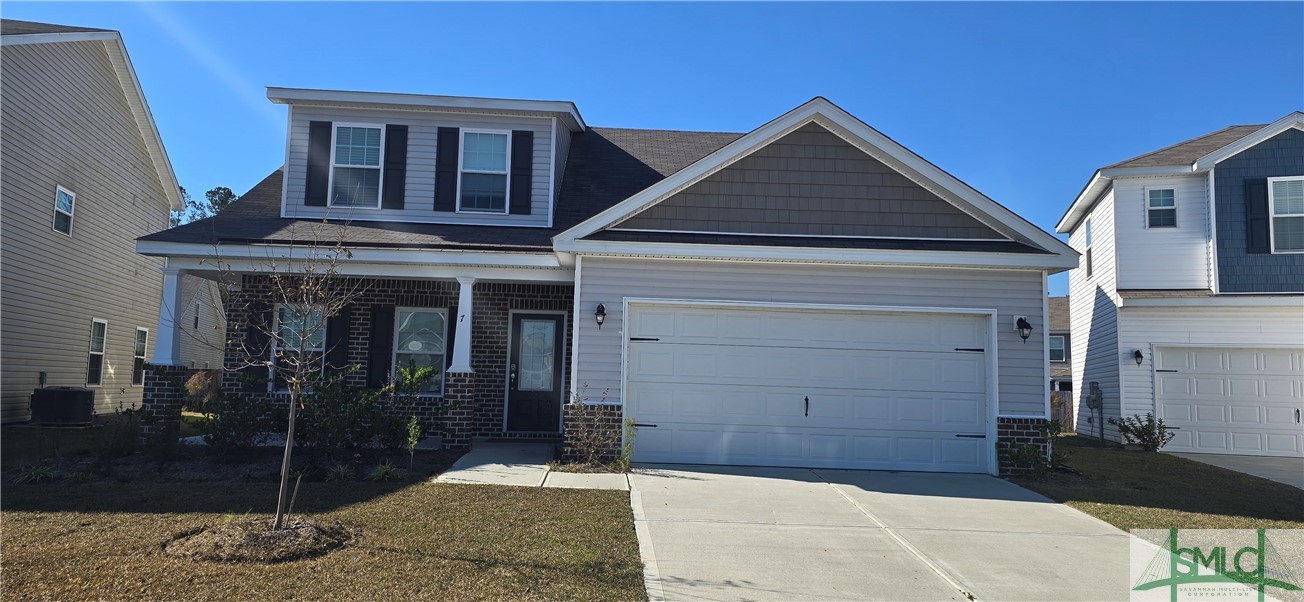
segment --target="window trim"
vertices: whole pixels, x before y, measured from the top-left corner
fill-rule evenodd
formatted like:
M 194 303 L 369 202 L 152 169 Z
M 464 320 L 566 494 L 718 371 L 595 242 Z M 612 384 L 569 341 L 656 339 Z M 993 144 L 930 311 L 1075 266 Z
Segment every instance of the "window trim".
M 1084 265 L 1086 278 L 1092 278 L 1094 271 L 1092 252 L 1093 235 L 1092 218 L 1088 216 L 1084 223 L 1085 232 Z
M 383 203 L 384 172 L 386 137 L 386 124 L 355 122 L 333 122 L 331 130 L 330 155 L 330 167 L 328 176 L 327 195 L 327 208 L 381 210 Z M 337 205 L 334 202 L 333 188 L 335 171 L 337 167 L 368 169 L 375 169 L 379 175 L 376 203 L 375 206 Z M 336 154 L 338 129 L 342 127 L 376 129 L 380 130 L 380 137 L 379 158 L 377 166 L 341 165 L 336 165 Z
M 1055 363 L 1063 363 L 1067 361 L 1068 355 L 1068 350 L 1066 345 L 1067 341 L 1067 337 L 1064 335 L 1060 335 L 1050 334 L 1048 342 L 1048 352 L 1053 354 L 1054 347 L 1050 345 L 1049 340 L 1060 339 L 1061 343 L 1060 347 L 1062 356 L 1061 359 L 1057 360 L 1051 357 L 1050 362 Z
M 1144 200 L 1143 205 L 1145 213 L 1145 228 L 1148 230 L 1152 229 L 1159 230 L 1174 230 L 1178 229 L 1177 195 L 1175 186 L 1147 186 L 1143 188 Z M 1162 190 L 1168 190 L 1173 192 L 1173 206 L 1155 208 L 1150 206 L 1151 200 L 1150 195 L 1152 191 L 1159 191 Z M 1151 226 L 1151 211 L 1155 210 L 1172 210 L 1174 217 L 1173 226 Z
M 397 362 L 399 338 L 399 330 L 401 325 L 400 314 L 404 311 L 415 311 L 441 313 L 444 319 L 444 326 L 443 339 L 445 347 L 442 353 L 444 364 L 441 368 L 440 388 L 438 393 L 419 393 L 417 397 L 434 398 L 443 398 L 446 392 L 447 370 L 447 362 L 450 351 L 448 347 L 449 320 L 450 312 L 448 307 L 401 307 L 394 307 L 394 313 L 391 349 L 391 366 L 390 377 L 391 381 L 396 377 L 398 368 Z
M 281 316 L 281 309 L 290 306 L 290 304 L 278 303 L 273 305 L 273 331 L 274 335 L 270 337 L 269 345 L 270 353 L 268 360 L 268 393 L 283 393 L 288 392 L 288 388 L 276 386 L 276 370 L 278 353 L 281 348 L 279 344 Z M 324 373 L 326 365 L 326 340 L 329 317 L 322 306 L 313 305 L 322 315 L 322 342 L 321 349 L 312 349 L 308 351 L 320 353 L 320 360 L 319 373 Z M 302 353 L 305 351 L 301 349 L 295 352 Z
M 52 231 L 72 238 L 75 224 L 76 193 L 56 183 L 56 191 L 53 204 L 54 210 L 54 215 L 52 215 L 51 227 Z M 59 192 L 65 193 L 72 198 L 72 212 L 65 212 L 58 208 L 58 198 Z M 64 232 L 55 227 L 55 220 L 59 214 L 67 215 L 69 219 L 69 223 L 68 232 Z
M 104 367 L 105 367 L 108 336 L 108 328 L 109 322 L 105 319 L 94 317 L 92 319 L 92 327 L 89 334 L 88 347 L 88 363 L 85 380 L 87 388 L 97 388 L 103 386 Z M 91 384 L 89 377 L 89 356 L 98 354 L 101 358 L 100 362 L 98 383 Z M 97 352 L 94 349 L 94 334 L 95 324 L 104 324 L 103 348 Z
M 137 327 L 135 331 L 135 336 L 138 337 L 143 332 L 145 336 L 145 344 L 141 355 L 135 355 L 135 339 L 133 339 L 133 349 L 132 386 L 143 386 L 144 382 L 144 367 L 148 353 L 149 329 L 144 327 Z M 140 373 L 140 381 L 136 382 L 135 360 L 141 361 L 142 365 Z
M 459 145 L 458 150 L 456 200 L 455 213 L 464 213 L 482 215 L 510 215 L 511 197 L 511 188 L 512 130 L 507 130 L 468 128 L 462 128 L 459 133 Z M 505 168 L 503 172 L 479 170 L 472 170 L 468 173 L 503 175 L 505 180 L 504 201 L 504 207 L 501 212 L 493 211 L 485 211 L 462 208 L 462 177 L 465 172 L 463 165 L 465 149 L 465 138 L 467 133 L 504 135 L 506 139 L 505 158 Z
M 1281 254 L 1285 255 L 1300 254 L 1304 254 L 1304 249 L 1277 250 L 1275 242 L 1275 219 L 1278 217 L 1295 217 L 1304 218 L 1304 213 L 1296 213 L 1281 215 L 1280 216 L 1275 213 L 1273 194 L 1273 183 L 1279 181 L 1304 181 L 1304 175 L 1292 176 L 1271 177 L 1267 178 L 1267 192 L 1270 245 L 1269 249 L 1271 254 Z
M 199 300 L 193 302 L 194 310 L 194 314 L 192 318 L 192 330 L 198 333 L 200 326 L 200 315 L 202 304 Z

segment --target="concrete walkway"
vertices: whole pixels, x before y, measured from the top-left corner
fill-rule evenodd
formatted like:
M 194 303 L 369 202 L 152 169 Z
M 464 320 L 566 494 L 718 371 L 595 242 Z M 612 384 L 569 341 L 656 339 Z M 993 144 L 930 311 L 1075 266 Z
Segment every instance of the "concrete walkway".
M 1212 454 L 1180 453 L 1172 453 L 1172 455 L 1204 463 L 1226 469 L 1267 479 L 1304 489 L 1304 458 L 1299 458 Z
M 761 468 L 664 466 L 640 468 L 630 475 L 631 496 L 649 596 L 653 600 L 945 600 L 1128 600 L 1128 535 L 1105 523 L 999 479 L 978 475 Z
M 553 443 L 517 442 L 488 442 L 475 444 L 471 451 L 461 457 L 446 471 L 437 476 L 433 481 L 440 483 L 480 484 L 543 487 L 629 490 L 627 475 L 619 473 L 568 473 L 551 471 L 548 464 L 554 457 Z

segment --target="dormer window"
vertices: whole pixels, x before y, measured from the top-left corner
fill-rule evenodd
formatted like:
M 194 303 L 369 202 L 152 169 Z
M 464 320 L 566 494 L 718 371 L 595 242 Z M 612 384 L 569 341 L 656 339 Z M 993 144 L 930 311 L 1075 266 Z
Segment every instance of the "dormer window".
M 458 212 L 508 213 L 508 205 L 510 132 L 500 131 L 462 130 L 459 172 Z
M 332 149 L 330 197 L 329 202 L 330 206 L 376 208 L 380 207 L 384 126 L 361 124 L 335 124 Z

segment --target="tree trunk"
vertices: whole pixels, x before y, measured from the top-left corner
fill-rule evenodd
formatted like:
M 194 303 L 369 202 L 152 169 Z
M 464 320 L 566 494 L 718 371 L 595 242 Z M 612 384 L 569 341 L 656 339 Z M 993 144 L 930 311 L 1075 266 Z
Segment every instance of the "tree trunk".
M 298 402 L 300 394 L 297 386 L 291 386 L 291 392 L 288 425 L 283 459 L 280 476 L 280 482 L 276 515 L 274 525 L 274 530 L 279 530 L 284 527 L 285 517 L 288 501 L 288 483 L 290 471 Z

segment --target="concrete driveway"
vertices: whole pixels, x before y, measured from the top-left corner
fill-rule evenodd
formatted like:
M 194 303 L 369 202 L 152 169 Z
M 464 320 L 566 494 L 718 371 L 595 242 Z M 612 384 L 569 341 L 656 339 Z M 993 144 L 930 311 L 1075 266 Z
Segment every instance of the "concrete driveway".
M 1173 453 L 1172 455 L 1271 480 L 1304 489 L 1304 458 L 1296 457 L 1275 457 L 1235 455 L 1182 453 Z
M 631 496 L 650 599 L 676 600 L 1127 600 L 1128 535 L 1105 523 L 999 479 L 976 475 L 731 467 L 642 466 L 630 476 Z

